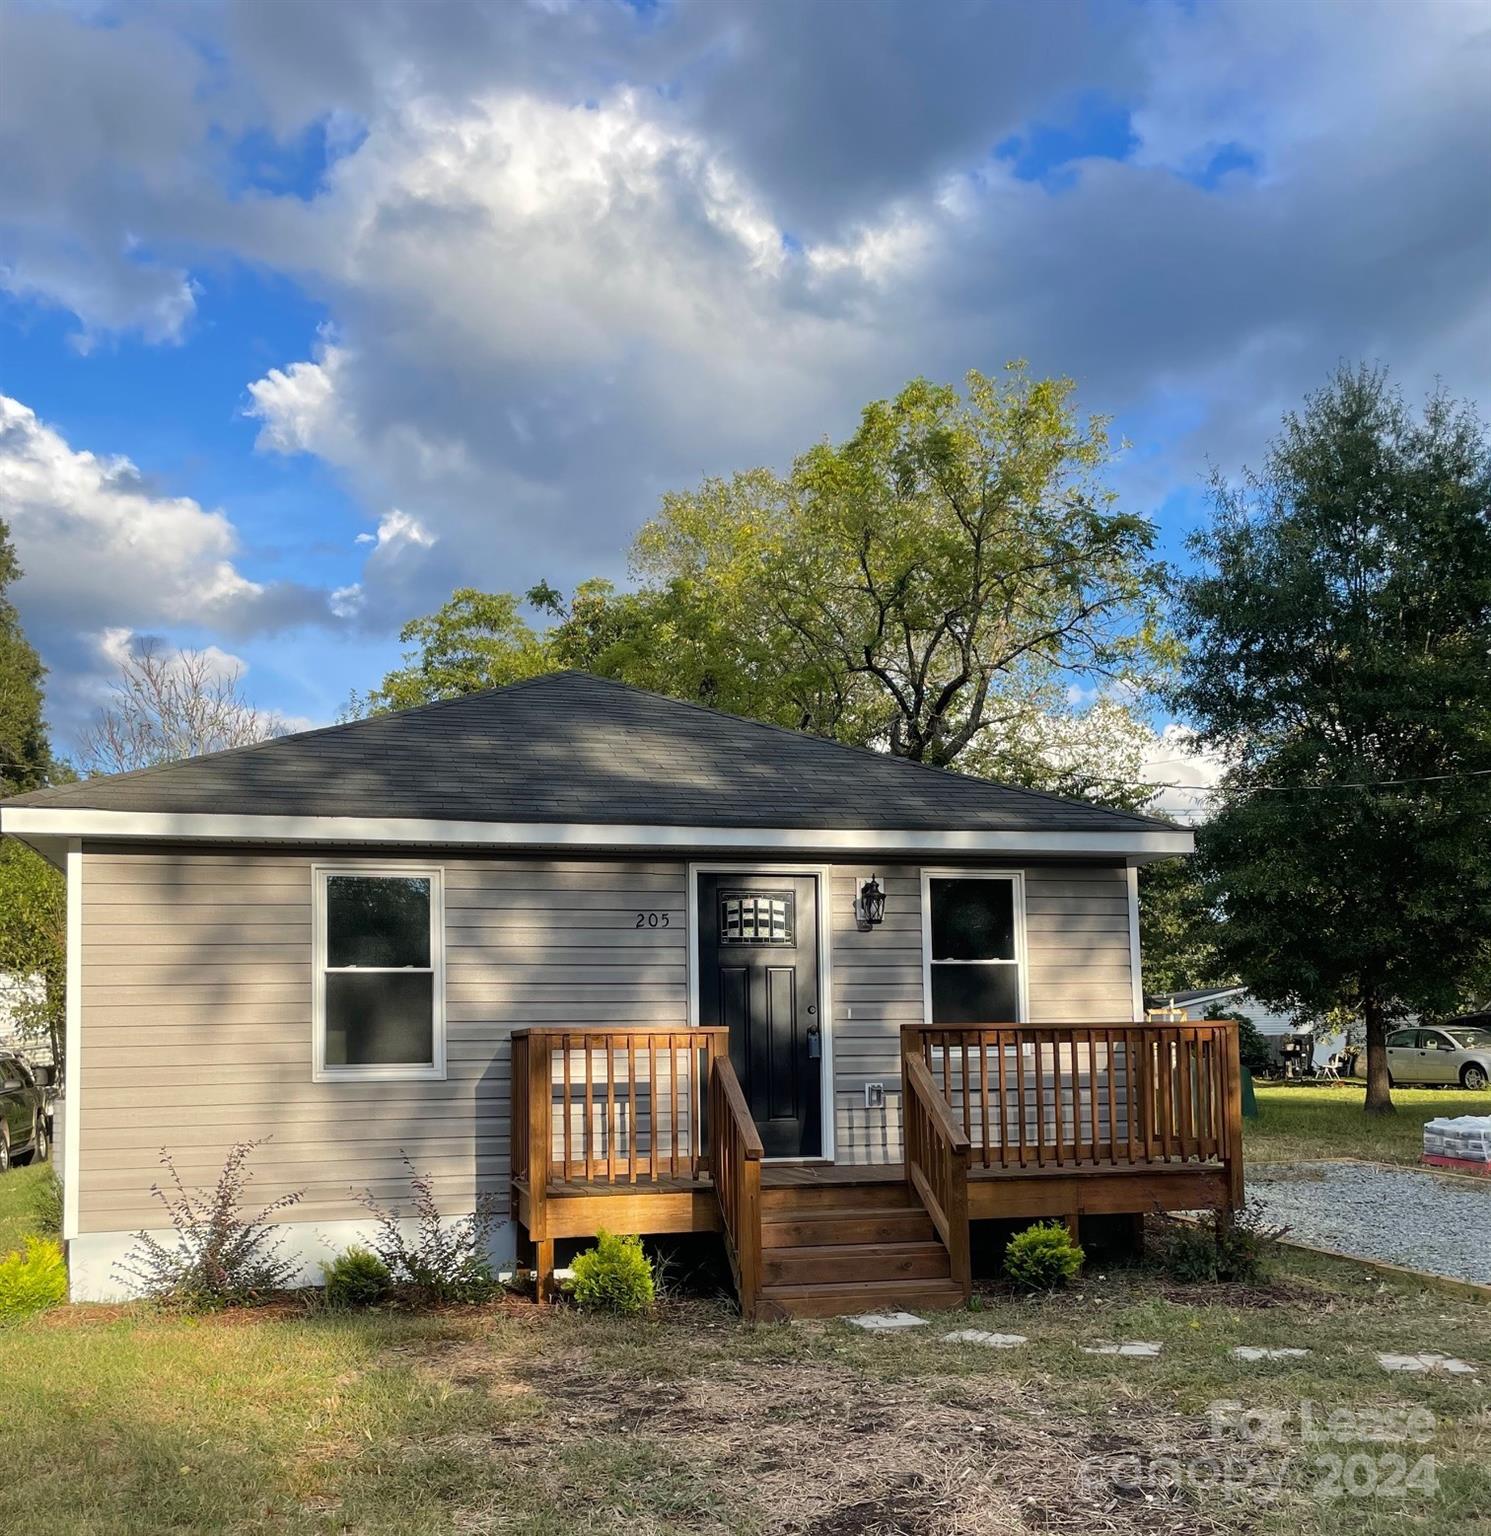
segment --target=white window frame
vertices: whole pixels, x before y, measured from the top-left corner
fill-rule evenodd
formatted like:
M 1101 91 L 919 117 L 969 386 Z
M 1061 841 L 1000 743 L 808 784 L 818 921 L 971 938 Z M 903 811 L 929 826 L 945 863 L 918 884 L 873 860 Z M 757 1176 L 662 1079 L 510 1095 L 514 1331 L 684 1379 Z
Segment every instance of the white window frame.
M 447 1075 L 445 980 L 445 933 L 443 867 L 383 862 L 348 861 L 313 864 L 313 1002 L 312 1013 L 313 1081 L 445 1081 Z M 430 973 L 432 977 L 432 1064 L 326 1065 L 327 883 L 335 875 L 401 878 L 424 878 L 430 880 Z M 397 967 L 356 967 L 337 970 L 389 974 L 424 973 L 423 968 Z
M 999 880 L 1011 884 L 1015 957 L 1008 959 L 964 960 L 938 960 L 937 965 L 980 965 L 1013 966 L 1017 968 L 1017 1018 L 1010 1022 L 1021 1023 L 1028 1021 L 1028 956 L 1026 938 L 1025 879 L 1023 870 L 994 870 L 951 867 L 921 868 L 922 963 L 923 978 L 924 1024 L 933 1025 L 932 968 L 932 935 L 931 882 L 935 879 L 980 880 Z

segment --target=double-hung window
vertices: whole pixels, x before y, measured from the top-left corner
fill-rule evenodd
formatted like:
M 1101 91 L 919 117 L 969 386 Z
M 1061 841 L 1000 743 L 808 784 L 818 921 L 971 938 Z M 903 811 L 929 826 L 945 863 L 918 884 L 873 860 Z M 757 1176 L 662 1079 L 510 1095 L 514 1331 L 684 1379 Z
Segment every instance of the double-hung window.
M 1018 872 L 1000 873 L 923 871 L 924 981 L 928 1022 L 946 1024 L 1021 1022 L 1025 1013 L 1023 878 Z
M 315 873 L 314 1065 L 316 1078 L 439 1079 L 445 1076 L 443 973 L 443 894 L 440 870 L 430 868 L 319 867 Z

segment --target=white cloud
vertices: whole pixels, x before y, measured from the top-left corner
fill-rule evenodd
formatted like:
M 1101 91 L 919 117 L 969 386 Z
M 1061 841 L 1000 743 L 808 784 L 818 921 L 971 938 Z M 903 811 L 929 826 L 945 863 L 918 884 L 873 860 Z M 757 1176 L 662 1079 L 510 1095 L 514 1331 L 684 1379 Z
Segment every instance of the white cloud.
M 60 434 L 17 400 L 0 395 L 0 500 L 25 566 L 25 589 L 32 606 L 62 604 L 120 622 L 135 614 L 170 623 L 233 623 L 266 595 L 266 587 L 243 576 L 234 562 L 238 544 L 236 532 L 223 512 L 206 510 L 191 498 L 162 495 L 150 487 L 130 459 L 74 450 Z
M 336 379 L 344 354 L 333 345 L 322 346 L 316 360 L 297 362 L 284 369 L 275 368 L 247 387 L 253 403 L 246 412 L 263 423 L 255 444 L 262 451 L 288 454 L 321 452 L 330 457 L 339 437 L 348 442 L 337 414 L 335 393 Z
M 331 620 L 386 630 L 464 582 L 521 590 L 539 577 L 622 576 L 624 543 L 664 489 L 797 452 L 918 372 L 947 379 L 1024 354 L 1038 371 L 1076 375 L 1087 407 L 1120 413 L 1141 444 L 1121 482 L 1137 511 L 1198 478 L 1208 456 L 1229 468 L 1257 453 L 1281 412 L 1343 357 L 1382 358 L 1413 391 L 1440 375 L 1454 392 L 1482 391 L 1491 316 L 1491 244 L 1479 202 L 1488 119 L 1484 6 L 1420 5 L 1135 7 L 762 6 L 746 0 L 679 0 L 642 22 L 624 6 L 267 6 L 229 1 L 194 20 L 207 47 L 183 43 L 166 7 L 106 28 L 25 8 L 10 20 L 13 90 L 0 99 L 0 218 L 15 284 L 76 310 L 86 338 L 131 326 L 158 340 L 192 333 L 190 301 L 208 314 L 224 256 L 292 277 L 332 317 L 326 329 L 246 383 L 261 450 L 325 463 L 366 511 L 365 569 L 318 601 Z M 1130 164 L 1086 159 L 1058 189 L 1019 180 L 990 147 L 1039 121 L 1060 127 L 1081 89 L 1129 107 L 1139 148 Z M 248 129 L 289 161 L 324 128 L 334 152 L 315 185 L 238 184 L 234 146 Z M 1237 142 L 1262 165 L 1214 191 L 1193 184 L 1217 149 Z M 203 608 L 214 581 L 195 574 L 178 593 L 167 562 L 165 605 Z M 57 118 L 46 83 L 60 77 L 99 110 Z M 234 620 L 269 609 L 269 594 L 222 595 Z M 214 559 L 245 581 L 232 545 Z
M 61 433 L 16 399 L 0 395 L 0 513 L 8 524 L 23 574 L 14 594 L 28 632 L 55 673 L 48 701 L 54 717 L 71 718 L 92 702 L 100 669 L 113 671 L 120 650 L 136 633 L 209 633 L 246 636 L 329 619 L 326 595 L 297 583 L 256 581 L 240 570 L 238 532 L 224 513 L 154 488 L 128 458 L 102 456 L 72 447 Z
M 1172 722 L 1164 727 L 1145 748 L 1139 774 L 1141 782 L 1164 786 L 1146 809 L 1173 816 L 1189 825 L 1204 818 L 1212 808 L 1212 795 L 1226 767 L 1215 755 L 1197 746 L 1192 733 L 1180 724 Z
M 374 552 L 381 551 L 395 552 L 402 546 L 430 548 L 435 544 L 436 538 L 419 520 L 395 508 L 386 513 L 380 520 L 375 534 L 359 534 L 355 542 L 374 545 Z

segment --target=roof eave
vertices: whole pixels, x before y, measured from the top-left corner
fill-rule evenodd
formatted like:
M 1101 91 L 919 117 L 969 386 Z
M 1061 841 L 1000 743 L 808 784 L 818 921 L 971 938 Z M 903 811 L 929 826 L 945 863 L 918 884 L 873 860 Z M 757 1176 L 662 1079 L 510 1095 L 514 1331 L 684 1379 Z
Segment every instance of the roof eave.
M 147 812 L 14 805 L 0 808 L 0 832 L 24 838 L 67 837 L 130 841 L 186 841 L 435 846 L 542 849 L 555 848 L 639 852 L 685 850 L 906 855 L 1024 855 L 1119 858 L 1136 863 L 1191 853 L 1194 839 L 1189 829 L 1127 825 L 1104 828 L 990 830 L 974 828 L 927 829 L 756 827 L 449 820 L 389 817 L 345 817 Z

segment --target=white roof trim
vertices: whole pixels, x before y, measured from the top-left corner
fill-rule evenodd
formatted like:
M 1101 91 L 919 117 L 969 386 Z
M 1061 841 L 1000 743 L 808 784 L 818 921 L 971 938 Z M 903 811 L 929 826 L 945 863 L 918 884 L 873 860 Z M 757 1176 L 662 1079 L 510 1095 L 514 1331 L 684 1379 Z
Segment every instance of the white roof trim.
M 556 848 L 826 851 L 901 853 L 1008 853 L 1160 859 L 1193 851 L 1193 833 L 1177 828 L 1059 831 L 1007 831 L 765 828 L 577 823 L 465 821 L 407 818 L 288 816 L 235 814 L 185 814 L 17 806 L 0 809 L 0 832 L 23 837 L 59 836 L 118 839 L 305 842 L 319 844 L 358 843 Z

